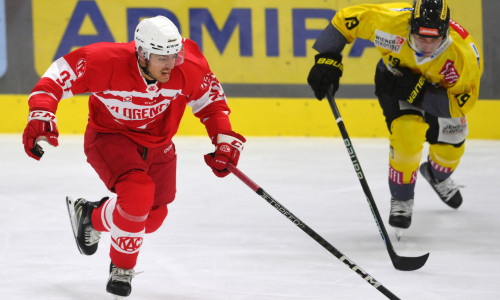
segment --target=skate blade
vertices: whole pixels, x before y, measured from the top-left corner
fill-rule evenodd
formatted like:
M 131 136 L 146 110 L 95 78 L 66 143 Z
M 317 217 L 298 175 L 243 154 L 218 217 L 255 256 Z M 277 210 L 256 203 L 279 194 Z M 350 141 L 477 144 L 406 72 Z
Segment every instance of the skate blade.
M 126 298 L 122 296 L 113 295 L 113 300 L 117 300 L 124 299 Z
M 405 230 L 406 229 L 399 228 L 395 228 L 395 234 L 398 241 L 400 241 L 401 237 L 402 237 Z
M 77 235 L 76 228 L 77 230 L 76 221 L 74 217 L 75 215 L 74 205 L 74 201 L 71 197 L 67 196 L 66 199 L 66 203 L 70 220 L 73 232 L 76 238 Z
M 78 227 L 76 223 L 75 213 L 74 206 L 74 201 L 71 197 L 67 196 L 66 199 L 66 203 L 71 224 L 73 233 L 77 247 L 80 253 L 83 254 L 83 253 L 78 244 L 77 235 L 78 235 L 77 230 Z

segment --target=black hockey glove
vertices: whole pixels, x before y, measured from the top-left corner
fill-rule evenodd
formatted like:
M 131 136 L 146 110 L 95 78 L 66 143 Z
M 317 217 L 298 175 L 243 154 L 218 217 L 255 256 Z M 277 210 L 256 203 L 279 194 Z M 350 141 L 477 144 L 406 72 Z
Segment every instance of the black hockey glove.
M 342 58 L 341 54 L 329 53 L 323 53 L 315 56 L 315 64 L 311 69 L 308 78 L 308 83 L 313 90 L 315 95 L 318 100 L 322 100 L 325 96 L 328 89 L 333 84 L 333 94 L 337 91 L 339 87 L 339 79 L 342 75 L 343 71 L 343 66 L 341 62 Z
M 389 72 L 389 75 L 386 77 L 393 77 L 386 79 L 386 90 L 397 100 L 401 100 L 406 101 L 411 104 L 419 107 L 421 104 L 426 91 L 431 85 L 422 75 L 413 72 L 408 68 L 395 68 L 396 75 Z

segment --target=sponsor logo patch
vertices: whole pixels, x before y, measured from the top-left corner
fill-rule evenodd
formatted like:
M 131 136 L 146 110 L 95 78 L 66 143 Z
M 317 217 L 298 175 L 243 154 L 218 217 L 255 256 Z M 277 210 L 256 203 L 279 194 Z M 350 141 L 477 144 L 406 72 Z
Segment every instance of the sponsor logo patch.
M 463 120 L 461 120 L 461 124 L 457 125 L 448 125 L 444 127 L 443 126 L 442 132 L 443 134 L 450 135 L 459 135 L 466 131 L 467 125 L 467 123 L 463 123 Z
M 420 35 L 435 36 L 439 36 L 439 33 L 437 29 L 431 28 L 420 27 L 419 29 L 419 33 Z
M 378 30 L 375 31 L 375 36 L 374 43 L 375 45 L 381 48 L 387 49 L 395 53 L 399 53 L 402 47 L 406 40 L 407 39 L 396 35 L 395 35 Z
M 76 68 L 76 72 L 77 78 L 81 78 L 84 74 L 86 70 L 86 60 L 84 58 L 80 58 L 82 59 L 78 60 Z
M 431 158 L 429 161 L 432 167 L 439 172 L 444 173 L 451 173 L 451 168 L 442 166 L 438 164 L 434 161 Z
M 464 39 L 466 39 L 469 34 L 463 27 L 456 22 L 452 20 L 450 20 L 450 26 Z
M 210 85 L 212 77 L 212 73 L 208 73 L 204 76 L 203 81 L 200 87 L 201 90 L 206 90 Z
M 389 179 L 393 182 L 398 185 L 403 185 L 403 172 L 398 171 L 394 169 L 390 164 L 389 167 Z M 413 172 L 412 173 L 411 179 L 409 183 L 409 184 L 413 184 L 416 182 L 417 176 L 417 172 L 415 171 Z
M 391 166 L 389 166 L 389 179 L 393 182 L 399 185 L 402 185 L 403 183 L 403 173 L 396 170 Z
M 460 75 L 459 74 L 456 69 L 454 65 L 454 61 L 448 59 L 440 72 L 441 75 L 444 75 L 444 79 L 447 83 L 451 84 L 455 84 L 458 80 Z
M 127 253 L 134 253 L 138 251 L 141 246 L 143 242 L 143 238 L 141 237 L 120 237 L 115 240 L 115 244 L 122 250 Z
M 167 153 L 173 148 L 173 144 L 171 144 L 166 148 L 165 148 L 163 152 L 166 154 Z
M 229 153 L 231 151 L 230 146 L 226 145 L 220 145 L 219 149 L 222 153 L 223 152 Z

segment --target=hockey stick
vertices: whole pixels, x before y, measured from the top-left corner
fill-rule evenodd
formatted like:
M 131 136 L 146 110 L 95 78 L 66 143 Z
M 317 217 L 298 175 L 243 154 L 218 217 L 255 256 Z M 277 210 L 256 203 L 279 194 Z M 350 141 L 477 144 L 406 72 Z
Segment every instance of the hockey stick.
M 410 271 L 420 269 L 426 262 L 430 253 L 416 257 L 411 257 L 399 256 L 395 251 L 389 238 L 378 210 L 366 180 L 360 164 L 344 124 L 337 106 L 333 97 L 332 89 L 329 89 L 326 95 L 331 108 L 344 141 L 348 153 L 364 192 L 380 233 L 384 241 L 390 257 L 393 264 L 396 269 L 404 271 Z
M 277 210 L 286 217 L 317 242 L 337 258 L 348 266 L 352 270 L 362 277 L 365 281 L 377 289 L 389 299 L 394 300 L 400 299 L 371 276 L 338 250 L 322 237 L 293 214 L 287 209 L 242 172 L 232 164 L 228 164 L 228 168 L 233 174 L 254 191 L 263 198 Z

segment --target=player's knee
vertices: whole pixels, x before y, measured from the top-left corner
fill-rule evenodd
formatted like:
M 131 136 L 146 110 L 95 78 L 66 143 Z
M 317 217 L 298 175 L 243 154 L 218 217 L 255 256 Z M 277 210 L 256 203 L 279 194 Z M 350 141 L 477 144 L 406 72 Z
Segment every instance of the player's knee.
M 146 223 L 145 227 L 146 233 L 150 233 L 154 232 L 160 228 L 168 213 L 168 209 L 166 205 L 156 207 L 151 210 L 146 221 Z
M 148 214 L 153 204 L 155 189 L 155 185 L 151 177 L 142 171 L 133 171 L 121 176 L 115 185 L 115 190 L 118 196 L 117 204 L 119 205 L 124 212 L 134 216 L 144 216 Z
M 457 167 L 462 156 L 464 153 L 465 143 L 458 147 L 448 144 L 434 144 L 429 146 L 429 154 L 432 161 L 436 163 L 440 166 L 447 168 L 449 168 L 453 171 Z
M 424 122 L 423 117 L 416 115 L 403 115 L 394 120 L 391 125 L 391 131 L 390 140 L 393 151 L 402 155 L 407 155 L 411 156 L 420 154 L 423 148 L 423 145 L 426 139 L 426 133 L 430 125 Z

